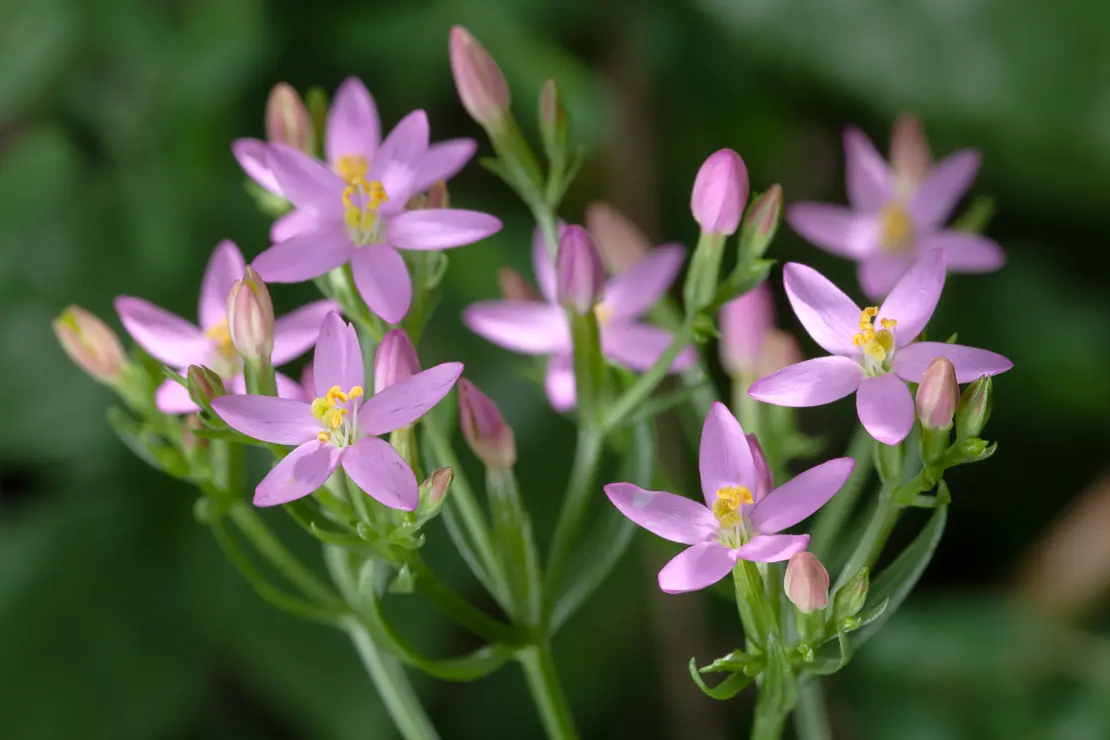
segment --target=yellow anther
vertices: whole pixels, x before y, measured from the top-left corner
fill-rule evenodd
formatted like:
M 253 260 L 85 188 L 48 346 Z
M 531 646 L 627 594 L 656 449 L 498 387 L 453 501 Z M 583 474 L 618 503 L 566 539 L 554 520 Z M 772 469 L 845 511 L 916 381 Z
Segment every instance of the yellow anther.
M 613 312 L 612 306 L 602 302 L 595 307 L 594 310 L 596 320 L 599 325 L 604 325 L 611 319 Z
M 363 397 L 364 391 L 362 387 L 356 385 L 351 388 L 348 393 L 350 398 L 356 398 Z
M 227 358 L 233 358 L 236 353 L 231 341 L 229 329 L 226 317 L 205 331 L 205 336 L 216 345 L 217 351 L 223 356 Z
M 340 387 L 336 385 L 331 387 L 328 391 L 325 397 L 330 406 L 334 406 L 339 401 L 346 403 L 348 400 L 348 395 L 342 391 Z
M 329 442 L 331 437 L 331 433 L 327 431 L 322 431 L 317 434 L 317 438 L 319 442 L 323 442 L 324 443 Z
M 863 309 L 862 314 L 868 321 L 878 315 L 878 307 L 872 306 Z
M 356 179 L 363 179 L 368 172 L 369 166 L 365 157 L 358 155 L 349 155 L 339 157 L 336 163 L 336 171 L 343 179 L 353 183 Z
M 737 526 L 741 523 L 742 519 L 741 515 L 738 512 L 732 511 L 717 517 L 719 523 L 722 528 L 731 528 Z
M 314 417 L 322 421 L 325 415 L 334 405 L 324 398 L 316 398 L 311 405 L 311 411 Z
M 887 330 L 894 329 L 897 325 L 897 320 L 893 319 L 883 318 L 880 321 L 881 328 Z
M 342 426 L 344 419 L 348 412 L 346 408 L 330 408 L 325 412 L 323 420 L 324 424 L 334 430 Z
M 883 207 L 880 213 L 881 243 L 884 249 L 889 252 L 903 252 L 911 245 L 914 227 L 913 221 L 909 214 L 897 203 L 892 202 Z
M 743 504 L 751 504 L 755 501 L 752 492 L 745 486 L 726 486 L 717 491 L 716 498 L 711 508 L 713 515 L 723 527 L 728 528 L 740 524 L 742 518 L 739 512 Z

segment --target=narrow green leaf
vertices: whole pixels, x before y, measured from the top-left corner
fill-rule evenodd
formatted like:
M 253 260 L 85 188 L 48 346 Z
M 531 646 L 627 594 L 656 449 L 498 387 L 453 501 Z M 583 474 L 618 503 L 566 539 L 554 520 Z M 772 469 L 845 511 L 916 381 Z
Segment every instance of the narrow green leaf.
M 109 424 L 124 444 L 137 456 L 152 467 L 177 479 L 188 480 L 191 475 L 191 468 L 184 456 L 166 440 L 135 420 L 122 409 L 118 407 L 110 407 L 106 414 Z
M 696 660 L 692 657 L 689 666 L 689 672 L 696 685 L 708 696 L 714 699 L 722 701 L 730 699 L 747 687 L 753 679 L 743 673 L 734 673 L 716 686 L 711 688 L 703 680 L 696 665 Z

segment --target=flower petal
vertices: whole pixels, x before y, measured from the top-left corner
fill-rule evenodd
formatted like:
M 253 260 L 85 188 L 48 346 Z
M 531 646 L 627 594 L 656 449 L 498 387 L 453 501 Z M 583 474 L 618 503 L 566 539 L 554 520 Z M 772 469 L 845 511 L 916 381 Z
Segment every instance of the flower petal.
M 850 127 L 844 133 L 846 183 L 848 199 L 856 210 L 867 212 L 877 211 L 894 195 L 890 168 L 869 139 L 858 128 Z
M 313 347 L 317 341 L 325 315 L 333 311 L 337 312 L 341 309 L 335 302 L 328 300 L 318 300 L 303 306 L 276 320 L 274 327 L 274 348 L 272 354 L 272 364 L 281 365 L 294 359 Z
M 315 213 L 305 210 L 293 210 L 276 219 L 271 225 L 270 234 L 271 242 L 275 244 L 284 241 L 297 234 L 316 228 L 319 221 Z
M 374 100 L 361 80 L 350 76 L 339 86 L 327 115 L 325 126 L 324 147 L 328 162 L 334 167 L 342 156 L 361 156 L 368 162 L 372 161 L 380 140 L 380 120 Z
M 306 394 L 303 386 L 288 376 L 279 372 L 275 372 L 275 381 L 278 398 L 282 398 L 301 401 L 309 404 L 314 398 L 310 395 Z
M 674 337 L 673 333 L 655 326 L 644 324 L 619 324 L 604 326 L 601 331 L 601 343 L 603 354 L 609 359 L 617 364 L 642 373 L 652 367 L 673 341 Z M 687 368 L 696 361 L 697 355 L 693 347 L 685 347 L 669 368 L 670 372 L 679 372 Z
M 794 555 L 805 550 L 809 542 L 809 535 L 758 535 L 733 552 L 737 558 L 754 562 L 778 562 L 787 560 Z
M 840 458 L 812 467 L 771 492 L 756 504 L 748 517 L 756 532 L 772 534 L 795 525 L 811 515 L 825 504 L 845 484 L 856 462 L 851 458 Z
M 372 311 L 390 324 L 397 324 L 404 318 L 411 305 L 413 290 L 410 274 L 403 258 L 397 250 L 385 243 L 355 249 L 351 260 L 351 264 L 354 281 L 359 293 Z
M 256 395 L 229 395 L 212 400 L 212 408 L 230 427 L 252 438 L 275 444 L 298 445 L 315 438 L 322 427 L 319 421 L 313 416 L 310 405 L 298 400 Z
M 758 488 L 759 481 L 753 458 L 747 440 L 739 422 L 722 403 L 716 402 L 711 406 L 704 423 L 700 442 L 699 457 L 700 479 L 704 497 L 708 506 L 712 506 L 720 489 L 731 486 L 746 486 L 753 494 Z
M 928 253 L 909 269 L 894 287 L 879 309 L 877 325 L 882 318 L 894 319 L 898 322 L 894 332 L 896 347 L 902 347 L 908 344 L 920 334 L 934 313 L 945 283 L 945 253 L 941 250 L 935 250 Z
M 344 212 L 342 195 L 347 183 L 319 161 L 291 147 L 272 142 L 267 149 L 267 163 L 277 182 L 283 195 L 299 209 L 309 210 L 323 218 L 341 220 Z
M 545 392 L 552 407 L 557 413 L 564 413 L 576 407 L 576 378 L 573 367 L 573 356 L 568 353 L 559 353 L 551 356 L 548 361 L 544 381 Z
M 790 302 L 803 327 L 819 345 L 831 354 L 854 356 L 859 352 L 853 341 L 853 336 L 858 333 L 861 310 L 855 303 L 829 280 L 812 268 L 798 263 L 789 263 L 785 266 L 783 281 Z
M 283 504 L 309 495 L 326 483 L 336 468 L 340 455 L 340 450 L 334 446 L 314 440 L 301 445 L 291 452 L 274 467 L 257 486 L 253 502 L 256 506 L 263 507 Z
M 1006 258 L 1002 248 L 995 242 L 983 236 L 966 232 L 950 230 L 933 234 L 922 246 L 922 251 L 941 249 L 945 251 L 947 268 L 950 272 L 971 273 L 983 273 L 995 271 L 1004 266 Z
M 471 330 L 489 341 L 510 350 L 526 354 L 548 354 L 569 349 L 571 342 L 565 312 L 556 305 L 527 301 L 510 301 L 494 300 L 476 303 L 466 308 L 462 316 L 463 323 Z
M 913 264 L 911 256 L 878 255 L 864 260 L 858 264 L 857 275 L 863 292 L 869 300 L 878 302 L 885 298 Z
M 897 375 L 891 373 L 881 376 L 865 378 L 860 385 L 857 394 L 857 413 L 862 424 L 872 437 L 885 444 L 890 445 L 898 444 L 907 436 L 912 429 L 915 417 L 915 406 L 913 398 L 905 384 Z
M 227 298 L 233 283 L 243 278 L 246 265 L 243 257 L 237 246 L 231 240 L 223 240 L 217 246 L 209 260 L 202 281 L 198 315 L 201 328 L 206 330 L 218 324 L 226 319 Z
M 614 483 L 604 486 L 605 493 L 618 510 L 633 522 L 660 537 L 675 542 L 692 545 L 714 537 L 720 529 L 718 522 L 706 506 L 687 498 L 666 492 L 646 490 L 630 483 Z
M 213 346 L 197 326 L 142 299 L 121 295 L 115 299 L 114 305 L 124 327 L 134 340 L 147 352 L 159 361 L 176 368 L 182 368 L 192 364 L 206 362 Z
M 952 362 L 956 370 L 957 383 L 970 383 L 985 375 L 991 376 L 1005 372 L 1012 368 L 1012 362 L 1004 356 L 987 350 L 960 345 L 935 342 L 917 342 L 898 350 L 895 355 L 892 368 L 894 372 L 907 381 L 917 383 L 921 381 L 925 370 L 931 361 L 937 357 L 946 357 Z
M 714 542 L 704 542 L 688 548 L 670 560 L 658 574 L 658 582 L 661 590 L 667 593 L 679 593 L 699 590 L 709 586 L 727 576 L 731 571 L 736 562 L 735 551 Z
M 603 306 L 609 310 L 609 321 L 619 321 L 637 318 L 649 309 L 667 292 L 681 269 L 686 253 L 683 246 L 675 244 L 656 248 L 626 272 L 608 282 L 605 287 Z
M 192 400 L 187 389 L 182 385 L 168 378 L 159 386 L 154 395 L 155 405 L 160 412 L 173 415 L 196 412 L 200 409 Z
M 359 413 L 358 423 L 360 430 L 373 435 L 384 434 L 413 423 L 437 405 L 452 389 L 463 371 L 463 363 L 449 362 L 437 365 L 427 370 L 417 373 L 386 388 L 380 392 L 366 399 Z
M 431 144 L 419 168 L 414 186 L 415 192 L 423 192 L 440 180 L 448 180 L 460 171 L 473 156 L 477 149 L 477 142 L 470 138 L 459 138 Z
M 282 195 L 280 187 L 270 168 L 268 161 L 268 143 L 257 139 L 241 138 L 232 142 L 232 153 L 247 175 L 265 190 L 280 196 Z
M 353 482 L 363 491 L 387 507 L 407 511 L 414 511 L 419 503 L 419 485 L 414 473 L 397 451 L 387 442 L 376 437 L 364 437 L 344 451 L 341 463 Z
M 787 208 L 786 219 L 794 231 L 811 243 L 834 254 L 852 259 L 860 259 L 874 254 L 879 250 L 880 236 L 880 224 L 872 214 L 861 214 L 841 206 L 816 203 L 798 203 Z
M 846 357 L 833 356 L 812 359 L 792 365 L 759 379 L 750 386 L 748 392 L 751 397 L 764 402 L 781 406 L 804 407 L 823 405 L 840 399 L 856 391 L 864 377 L 863 369 L 855 360 Z
M 381 182 L 389 199 L 397 207 L 401 209 L 415 191 L 416 180 L 421 165 L 426 156 L 429 143 L 429 125 L 425 111 L 417 110 L 405 116 L 390 132 L 379 148 L 371 164 L 366 180 Z
M 283 241 L 272 246 L 254 259 L 252 265 L 264 281 L 270 283 L 295 283 L 314 279 L 342 265 L 350 259 L 355 248 L 344 227 L 331 225 L 318 225 L 311 229 L 299 232 Z
M 555 261 L 547 245 L 547 241 L 542 229 L 537 227 L 534 231 L 532 243 L 532 254 L 534 274 L 541 294 L 548 303 L 557 303 L 557 295 L 555 265 Z M 557 226 L 557 233 L 561 239 L 566 224 L 560 221 Z
M 952 154 L 934 166 L 927 177 L 916 190 L 909 204 L 909 211 L 915 222 L 921 227 L 929 228 L 941 225 L 948 219 L 956 205 L 964 195 L 976 176 L 981 161 L 978 151 L 967 149 Z
M 344 322 L 338 313 L 329 313 L 323 320 L 319 337 L 316 344 L 313 366 L 313 376 L 317 397 L 324 397 L 332 387 L 338 386 L 344 393 L 356 385 L 365 388 L 365 378 L 363 358 L 355 328 Z
M 472 244 L 498 232 L 502 227 L 501 221 L 492 215 L 476 211 L 455 209 L 422 209 L 404 212 L 389 219 L 387 227 L 387 239 L 390 244 L 401 249 L 420 250 L 437 250 Z

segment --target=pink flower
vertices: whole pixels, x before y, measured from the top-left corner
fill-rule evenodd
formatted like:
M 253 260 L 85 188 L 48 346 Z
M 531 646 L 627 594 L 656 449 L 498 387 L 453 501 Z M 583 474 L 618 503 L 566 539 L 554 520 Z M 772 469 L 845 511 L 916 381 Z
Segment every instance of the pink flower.
M 543 235 L 537 229 L 533 242 L 533 264 L 543 301 L 497 300 L 480 302 L 469 307 L 463 313 L 463 323 L 475 333 L 504 348 L 524 354 L 549 356 L 545 387 L 551 406 L 561 413 L 576 406 L 571 337 L 566 312 L 557 302 L 555 265 L 547 250 Z M 634 267 L 606 284 L 602 303 L 594 309 L 600 326 L 602 351 L 609 360 L 635 371 L 649 369 L 672 341 L 671 332 L 636 321 L 667 291 L 681 267 L 685 254 L 681 245 L 671 244 L 655 249 Z M 677 372 L 689 366 L 697 358 L 692 348 L 685 348 L 670 369 Z
M 796 340 L 789 334 L 775 328 L 773 300 L 769 286 L 764 282 L 744 295 L 725 304 L 720 311 L 720 327 L 721 335 L 719 347 L 722 365 L 730 375 L 751 378 L 770 373 L 801 360 L 801 355 Z
M 935 357 L 947 357 L 955 367 L 957 380 L 964 383 L 1011 369 L 1012 363 L 1001 355 L 981 349 L 939 342 L 912 342 L 922 332 L 935 310 L 945 279 L 945 253 L 939 249 L 926 255 L 903 276 L 880 307 L 862 309 L 824 277 L 808 266 L 790 262 L 784 269 L 784 287 L 797 316 L 811 337 L 831 355 L 790 365 L 753 383 L 748 394 L 760 401 L 783 406 L 804 407 L 826 404 L 857 392 L 857 411 L 862 424 L 874 438 L 888 445 L 901 442 L 912 428 L 915 416 L 914 400 L 904 382 L 920 383 L 929 364 Z
M 800 203 L 787 208 L 787 220 L 795 231 L 816 245 L 830 252 L 859 262 L 858 276 L 864 292 L 873 301 L 885 296 L 914 262 L 932 250 L 945 249 L 948 268 L 953 272 L 982 273 L 997 270 L 1005 263 L 1004 253 L 995 242 L 980 235 L 942 228 L 953 210 L 972 182 L 979 166 L 979 153 L 973 150 L 961 150 L 934 165 L 922 181 L 893 172 L 863 133 L 850 127 L 844 135 L 847 191 L 851 207 L 812 203 Z
M 316 347 L 313 369 L 316 398 L 310 403 L 298 399 L 250 395 L 226 396 L 215 400 L 212 407 L 229 426 L 246 435 L 272 444 L 297 445 L 257 486 L 253 503 L 261 507 L 282 504 L 304 497 L 325 484 L 339 464 L 363 491 L 388 507 L 411 511 L 419 504 L 419 486 L 413 472 L 394 448 L 378 436 L 415 422 L 447 395 L 463 371 L 462 363 L 443 363 L 399 382 L 365 399 L 363 357 L 354 328 L 333 311 L 324 320 Z
M 664 592 L 675 593 L 702 589 L 728 575 L 738 560 L 778 563 L 807 548 L 809 535 L 778 534 L 808 517 L 826 503 L 845 483 L 855 464 L 851 458 L 834 459 L 805 471 L 780 487 L 764 494 L 760 489 L 757 467 L 740 424 L 719 401 L 710 410 L 703 428 L 699 458 L 704 505 L 673 493 L 645 490 L 627 482 L 606 485 L 605 494 L 626 517 L 660 537 L 691 546 L 674 558 L 659 572 L 659 586 Z
M 241 359 L 232 345 L 227 318 L 227 299 L 232 286 L 243 277 L 246 266 L 241 253 L 233 242 L 225 240 L 218 245 L 208 263 L 202 283 L 199 307 L 199 327 L 140 298 L 121 296 L 115 300 L 115 307 L 126 330 L 143 349 L 156 359 L 175 369 L 181 370 L 191 365 L 207 365 L 224 380 L 230 393 L 246 393 Z M 301 355 L 315 344 L 324 315 L 338 307 L 332 301 L 321 300 L 309 304 L 277 320 L 274 325 L 272 361 L 274 365 L 281 365 Z M 190 413 L 198 410 L 183 385 L 167 379 L 156 391 L 155 400 L 158 410 L 170 414 Z M 279 397 L 297 398 L 300 393 L 297 383 L 279 372 L 276 377 Z

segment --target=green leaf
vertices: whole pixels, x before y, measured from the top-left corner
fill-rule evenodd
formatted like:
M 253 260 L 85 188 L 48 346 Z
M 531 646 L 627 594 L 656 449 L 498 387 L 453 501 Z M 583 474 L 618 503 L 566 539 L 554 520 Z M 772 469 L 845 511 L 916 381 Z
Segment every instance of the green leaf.
M 743 673 L 734 673 L 716 686 L 712 688 L 706 685 L 699 672 L 695 659 L 691 658 L 689 665 L 689 671 L 692 679 L 701 691 L 711 698 L 723 701 L 730 699 L 747 687 L 753 679 Z
M 981 234 L 986 230 L 996 211 L 994 199 L 987 196 L 980 196 L 974 200 L 967 210 L 953 222 L 951 229 Z
M 173 477 L 183 480 L 187 480 L 192 476 L 189 464 L 182 454 L 167 441 L 131 417 L 120 407 L 110 407 L 106 414 L 109 424 L 126 446 L 137 456 L 152 467 Z

